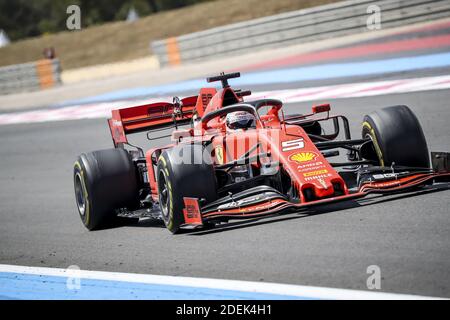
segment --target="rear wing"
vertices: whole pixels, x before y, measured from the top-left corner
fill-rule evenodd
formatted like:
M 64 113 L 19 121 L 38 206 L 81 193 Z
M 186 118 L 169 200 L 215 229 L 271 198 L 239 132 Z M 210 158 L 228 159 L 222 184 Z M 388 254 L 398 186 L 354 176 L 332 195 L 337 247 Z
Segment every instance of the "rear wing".
M 167 127 L 174 125 L 178 122 L 182 121 L 190 120 L 193 116 L 196 106 L 198 96 L 191 96 L 181 100 L 182 108 L 173 103 L 161 102 L 143 105 L 120 109 L 112 110 L 112 118 L 108 119 L 109 126 L 115 147 L 117 147 L 121 144 L 127 144 L 127 134 L 136 133 L 158 128 Z

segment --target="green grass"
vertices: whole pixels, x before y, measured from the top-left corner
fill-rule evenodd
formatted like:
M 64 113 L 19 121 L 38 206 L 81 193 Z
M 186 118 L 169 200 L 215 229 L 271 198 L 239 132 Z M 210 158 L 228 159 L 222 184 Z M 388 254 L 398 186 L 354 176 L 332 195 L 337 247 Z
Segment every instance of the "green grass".
M 0 66 L 37 60 L 43 57 L 43 48 L 53 46 L 56 50 L 57 55 L 61 61 L 63 69 L 69 69 L 128 60 L 143 57 L 151 54 L 150 41 L 203 30 L 214 27 L 280 13 L 334 2 L 338 0 L 216 0 L 174 10 L 159 13 L 142 18 L 134 23 L 120 22 L 109 23 L 76 31 L 68 31 L 19 41 L 0 49 Z

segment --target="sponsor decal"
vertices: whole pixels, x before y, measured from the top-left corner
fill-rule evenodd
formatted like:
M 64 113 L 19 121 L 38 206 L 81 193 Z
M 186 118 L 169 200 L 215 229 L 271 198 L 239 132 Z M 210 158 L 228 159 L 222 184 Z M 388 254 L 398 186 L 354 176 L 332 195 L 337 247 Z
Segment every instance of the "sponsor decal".
M 371 183 L 369 183 L 370 187 L 380 188 L 383 187 L 387 187 L 400 186 L 401 184 L 400 182 L 396 181 L 391 181 L 389 182 Z
M 332 174 L 325 174 L 323 175 L 308 177 L 305 178 L 305 181 L 314 181 L 319 179 L 323 179 L 327 178 L 332 177 Z
M 198 216 L 198 212 L 196 211 L 196 207 L 194 205 L 190 204 L 185 207 L 187 217 L 191 219 L 194 218 L 196 218 Z
M 203 108 L 205 110 L 208 104 L 212 98 L 214 96 L 211 94 L 203 94 L 201 95 Z
M 282 151 L 285 152 L 304 148 L 305 145 L 303 137 L 299 139 L 286 141 L 282 142 Z
M 328 173 L 328 170 L 324 169 L 325 170 L 318 170 L 305 173 L 303 173 L 303 176 L 306 177 L 314 177 L 326 174 Z
M 318 156 L 317 153 L 313 152 L 299 152 L 301 153 L 296 153 L 290 156 L 289 159 L 289 160 L 294 161 L 300 164 L 303 163 L 315 160 Z
M 233 201 L 228 203 L 223 204 L 219 206 L 218 205 L 218 210 L 224 210 L 236 208 L 250 204 L 255 202 L 261 200 L 262 197 L 259 195 L 255 196 L 254 196 L 242 199 L 237 201 Z
M 183 214 L 185 219 L 185 223 L 188 224 L 202 224 L 202 220 L 201 216 L 200 209 L 197 198 L 189 198 L 185 197 L 183 198 L 185 207 L 183 210 Z
M 217 163 L 220 165 L 224 164 L 224 156 L 223 147 L 220 145 L 219 145 L 215 147 L 215 155 Z
M 373 177 L 376 180 L 394 179 L 397 179 L 398 175 L 397 173 L 390 173 L 386 174 L 374 174 Z
M 308 171 L 312 169 L 326 168 L 325 167 L 323 163 L 324 162 L 318 161 L 320 162 L 309 163 L 301 165 L 300 165 L 297 167 L 298 171 L 302 172 L 303 171 Z

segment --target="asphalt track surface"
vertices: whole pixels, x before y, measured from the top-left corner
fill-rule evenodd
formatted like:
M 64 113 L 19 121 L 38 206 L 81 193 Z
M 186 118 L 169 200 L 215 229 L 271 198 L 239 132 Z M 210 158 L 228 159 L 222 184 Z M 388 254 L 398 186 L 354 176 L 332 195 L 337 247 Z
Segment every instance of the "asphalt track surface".
M 322 207 L 310 212 L 286 215 L 254 221 L 238 222 L 220 226 L 213 230 L 189 233 L 173 236 L 158 222 L 147 220 L 131 225 L 89 233 L 83 226 L 76 211 L 72 181 L 72 166 L 77 154 L 93 150 L 112 147 L 105 119 L 26 124 L 0 127 L 0 211 L 0 263 L 8 264 L 65 268 L 77 264 L 81 269 L 260 281 L 366 290 L 367 266 L 376 265 L 381 268 L 381 291 L 445 297 L 450 297 L 450 225 L 449 220 L 450 190 L 426 190 L 413 194 L 374 198 L 357 202 L 348 202 Z M 450 130 L 448 126 L 450 90 L 331 101 L 335 112 L 347 115 L 351 123 L 353 136 L 358 136 L 363 115 L 380 107 L 399 104 L 408 104 L 421 121 L 431 150 L 450 151 Z M 310 107 L 310 102 L 286 106 L 287 113 L 306 112 Z

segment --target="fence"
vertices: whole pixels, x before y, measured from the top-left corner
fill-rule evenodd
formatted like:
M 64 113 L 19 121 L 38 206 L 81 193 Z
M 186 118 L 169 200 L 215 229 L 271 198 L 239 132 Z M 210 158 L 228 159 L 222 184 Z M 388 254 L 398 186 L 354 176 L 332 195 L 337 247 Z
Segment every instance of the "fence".
M 60 64 L 58 59 L 49 60 L 48 58 L 34 62 L 0 67 L 0 94 L 4 94 L 31 91 L 48 88 L 52 87 L 61 83 L 60 73 Z
M 370 31 L 367 27 L 367 22 L 371 14 L 371 9 L 379 7 L 381 11 L 381 25 L 383 29 L 411 24 L 450 16 L 450 0 L 349 0 L 313 8 L 290 12 L 215 28 L 208 30 L 162 40 L 151 42 L 152 51 L 157 55 L 161 65 L 175 65 L 184 62 L 235 54 L 245 53 L 261 49 L 310 42 L 329 38 Z

